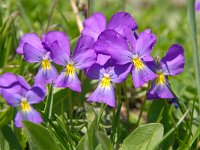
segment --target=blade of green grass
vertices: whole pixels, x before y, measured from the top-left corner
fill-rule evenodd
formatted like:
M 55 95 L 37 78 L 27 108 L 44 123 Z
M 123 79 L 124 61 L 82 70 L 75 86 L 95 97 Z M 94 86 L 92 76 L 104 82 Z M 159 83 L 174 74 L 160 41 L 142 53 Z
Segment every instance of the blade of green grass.
M 53 83 L 50 85 L 49 92 L 46 103 L 45 107 L 44 114 L 48 116 L 49 120 L 51 118 L 53 105 L 53 93 L 54 87 Z
M 21 3 L 21 1 L 18 1 L 17 4 L 18 7 L 22 16 L 22 17 L 24 20 L 26 24 L 30 31 L 33 31 L 33 28 L 30 20 L 27 16 L 25 11 Z
M 93 8 L 94 10 L 93 6 L 94 8 L 94 1 L 92 0 L 88 0 L 88 8 L 87 17 L 91 15 L 93 12 Z
M 188 15 L 189 21 L 190 31 L 193 43 L 193 54 L 194 62 L 196 77 L 197 85 L 198 89 L 199 103 L 199 111 L 200 109 L 200 73 L 199 56 L 198 50 L 197 37 L 196 28 L 195 11 L 194 6 L 195 0 L 188 0 Z
M 52 9 L 51 7 L 50 13 L 48 17 L 48 20 L 46 28 L 46 33 L 47 33 L 49 28 L 52 16 L 57 3 L 57 0 L 53 0 Z
M 3 54 L 4 61 L 3 59 L 3 64 L 0 65 L 5 66 L 6 65 L 8 61 L 9 55 L 13 47 L 13 37 L 11 36 L 9 37 L 8 38 L 6 44 L 7 45 L 5 49 L 4 56 Z
M 18 69 L 18 73 L 19 75 L 23 75 L 24 74 L 25 62 L 23 56 L 21 56 L 20 60 L 20 64 Z
M 188 14 L 190 30 L 191 35 L 193 43 L 193 57 L 194 61 L 195 71 L 197 86 L 198 96 L 199 102 L 198 106 L 199 104 L 199 112 L 200 110 L 200 73 L 199 56 L 197 40 L 196 25 L 195 10 L 194 6 L 195 4 L 195 0 L 188 0 Z M 189 142 L 190 147 L 199 136 L 200 132 L 199 133 L 200 129 L 200 122 L 197 129 L 197 130 L 193 138 L 189 141 Z M 195 105 L 195 102 L 192 104 Z M 191 123 L 193 122 L 192 120 Z M 193 121 L 193 118 L 192 119 Z M 192 128 L 192 125 L 191 126 Z
M 175 124 L 175 128 L 173 128 L 166 133 L 163 138 L 159 143 L 158 145 L 160 145 L 172 132 L 181 124 L 188 113 L 189 112 L 189 108 L 180 119 L 176 125 Z

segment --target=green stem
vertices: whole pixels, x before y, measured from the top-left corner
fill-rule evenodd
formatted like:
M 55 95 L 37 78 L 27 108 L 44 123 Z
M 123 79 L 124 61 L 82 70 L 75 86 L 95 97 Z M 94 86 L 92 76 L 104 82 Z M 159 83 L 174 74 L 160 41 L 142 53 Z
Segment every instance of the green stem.
M 130 122 L 130 112 L 129 103 L 129 99 L 126 94 L 126 83 L 125 81 L 122 87 L 125 98 L 126 107 L 126 111 L 127 123 L 127 128 L 129 126 Z
M 69 98 L 68 104 L 69 108 L 68 106 L 69 113 L 68 111 L 68 116 L 70 120 L 70 123 L 72 123 L 73 113 L 73 105 L 72 101 L 71 90 L 68 90 L 68 100 Z
M 113 144 L 113 148 L 114 146 L 116 150 L 117 149 L 119 148 L 119 144 L 118 139 L 119 141 L 120 127 L 120 115 L 122 103 L 121 100 L 121 89 L 120 85 L 118 86 L 116 86 L 116 96 L 118 101 L 117 108 L 117 112 L 114 108 L 113 111 L 113 117 L 112 124 L 111 139 Z
M 64 100 L 66 99 L 62 99 L 61 102 L 61 111 L 62 119 L 62 123 L 65 124 L 64 113 Z
M 126 2 L 126 0 L 122 0 L 122 11 L 125 11 L 126 5 L 127 0 Z
M 117 135 L 117 139 L 116 148 L 117 150 L 119 148 L 119 144 L 120 130 L 121 132 L 120 127 L 120 116 L 122 103 L 121 96 L 121 85 L 119 85 L 118 88 L 117 92 L 118 90 L 117 94 L 118 92 L 118 108 L 117 112 L 118 110 L 117 117 L 117 125 L 116 129 L 117 131 L 116 130 Z
M 91 15 L 93 12 L 93 4 L 94 0 L 88 0 L 88 6 L 87 17 Z
M 22 56 L 20 61 L 20 65 L 18 70 L 18 74 L 21 75 L 23 75 L 24 72 L 25 62 L 23 59 L 23 56 Z
M 98 115 L 97 122 L 97 126 L 99 126 L 101 119 L 101 118 L 106 107 L 106 105 L 102 103 L 101 106 L 101 108 Z
M 144 101 L 143 101 L 141 109 L 138 120 L 137 121 L 136 126 L 137 128 L 139 124 L 144 110 L 145 108 L 145 107 L 147 96 L 145 96 Z
M 54 10 L 57 3 L 57 0 L 53 0 L 53 4 L 49 15 L 48 18 L 48 20 L 46 28 L 46 34 L 48 31 L 49 27 L 53 13 Z

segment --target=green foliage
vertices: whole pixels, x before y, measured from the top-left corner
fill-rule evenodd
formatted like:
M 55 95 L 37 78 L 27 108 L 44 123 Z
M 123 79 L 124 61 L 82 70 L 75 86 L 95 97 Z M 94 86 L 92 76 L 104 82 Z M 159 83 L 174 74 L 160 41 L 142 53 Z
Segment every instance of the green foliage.
M 58 144 L 54 139 L 47 129 L 39 125 L 37 125 L 33 123 L 27 121 L 23 121 L 24 128 L 23 129 L 26 134 L 29 141 L 29 142 L 31 149 L 44 150 L 48 149 L 49 150 L 60 150 L 60 146 Z
M 154 150 L 161 140 L 163 136 L 164 130 L 162 124 L 156 123 L 152 123 L 150 124 L 142 125 L 140 126 L 136 129 L 126 138 L 122 144 L 121 150 L 128 150 L 132 149 L 137 150 Z
M 7 107 L 7 108 L 0 110 L 0 128 L 11 120 L 12 116 L 12 108 L 11 107 Z
M 4 137 L 5 138 L 9 145 L 9 148 L 15 150 L 22 150 L 22 148 L 19 142 L 15 133 L 10 126 L 6 125 L 2 127 L 3 138 Z
M 106 134 L 105 136 L 105 133 L 98 131 L 94 134 L 96 134 L 97 139 L 101 146 L 103 150 L 112 150 L 112 144 L 110 138 L 109 140 L 109 136 L 108 138 Z

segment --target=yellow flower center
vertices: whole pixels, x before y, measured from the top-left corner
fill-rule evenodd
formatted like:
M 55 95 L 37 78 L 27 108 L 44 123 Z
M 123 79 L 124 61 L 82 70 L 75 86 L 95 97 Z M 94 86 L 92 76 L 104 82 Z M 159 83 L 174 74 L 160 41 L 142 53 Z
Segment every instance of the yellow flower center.
M 164 84 L 165 82 L 165 75 L 164 77 L 163 73 L 157 73 L 156 84 Z
M 26 99 L 27 98 L 23 98 L 21 101 L 21 104 L 20 102 L 22 112 L 28 112 L 32 109 L 31 108 L 29 104 Z
M 106 76 L 105 74 L 101 81 L 100 85 L 101 87 L 110 88 L 110 80 L 111 80 L 109 76 L 109 75 L 106 74 Z
M 65 74 L 67 75 L 74 76 L 75 74 L 75 69 L 73 64 L 68 64 L 67 63 L 66 68 Z
M 143 63 L 139 57 L 135 57 L 137 58 L 133 58 L 132 61 L 133 65 L 135 66 L 136 70 L 139 70 L 144 68 L 144 64 Z
M 44 59 L 43 61 L 42 59 L 42 69 L 44 70 L 47 69 L 45 70 L 50 70 L 51 69 L 50 62 L 48 59 Z

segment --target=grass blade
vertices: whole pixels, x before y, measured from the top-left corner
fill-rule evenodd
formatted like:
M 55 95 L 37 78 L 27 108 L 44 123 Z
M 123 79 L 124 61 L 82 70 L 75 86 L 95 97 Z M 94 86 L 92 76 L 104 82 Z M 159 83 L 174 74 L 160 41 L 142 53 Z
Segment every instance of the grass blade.
M 44 114 L 48 116 L 49 120 L 50 119 L 52 114 L 53 100 L 53 92 L 54 86 L 52 83 L 49 90 L 49 92 L 45 107 Z
M 158 145 L 160 145 L 172 132 L 179 126 L 186 116 L 188 114 L 189 110 L 190 109 L 188 109 L 181 118 L 175 126 L 175 128 L 173 128 L 166 133 L 163 138 L 159 143 Z
M 193 56 L 195 69 L 197 84 L 198 89 L 199 105 L 199 110 L 200 108 L 200 71 L 199 60 L 198 47 L 197 40 L 196 27 L 195 12 L 194 6 L 195 0 L 188 0 L 188 13 L 189 23 L 191 34 L 192 39 L 193 43 Z

